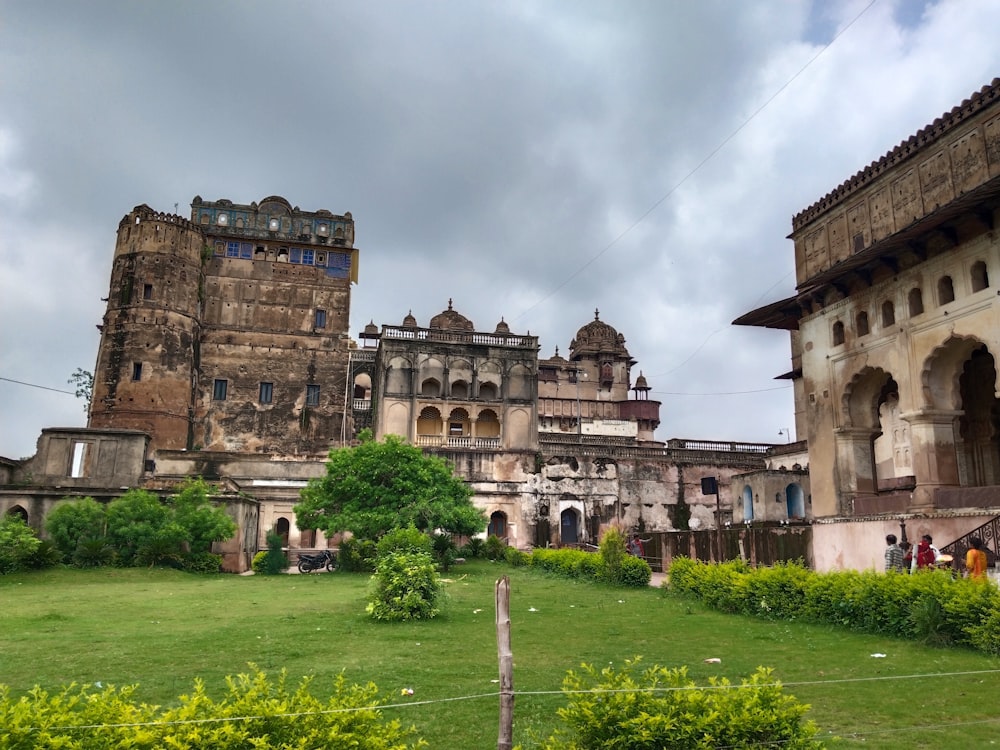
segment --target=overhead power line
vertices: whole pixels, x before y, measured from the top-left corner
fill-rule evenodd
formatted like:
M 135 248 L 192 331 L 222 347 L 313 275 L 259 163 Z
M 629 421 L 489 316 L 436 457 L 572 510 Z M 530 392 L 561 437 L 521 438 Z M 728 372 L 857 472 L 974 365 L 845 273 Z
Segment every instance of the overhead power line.
M 3 381 L 25 386 L 75 396 L 78 395 L 74 392 L 33 383 L 13 379 L 0 376 L 0 381 Z

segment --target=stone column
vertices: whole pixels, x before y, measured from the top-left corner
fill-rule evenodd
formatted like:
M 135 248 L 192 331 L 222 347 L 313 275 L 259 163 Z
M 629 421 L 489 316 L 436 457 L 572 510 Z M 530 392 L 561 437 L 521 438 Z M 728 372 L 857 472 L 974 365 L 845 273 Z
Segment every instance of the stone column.
M 923 409 L 901 415 L 910 425 L 913 467 L 916 483 L 910 510 L 919 511 L 934 508 L 934 490 L 941 486 L 960 486 L 956 446 L 956 420 L 963 412 L 955 410 L 943 410 Z
M 842 427 L 835 430 L 837 486 L 840 512 L 848 515 L 853 514 L 853 501 L 859 496 L 874 496 L 877 492 L 877 480 L 875 469 L 873 447 L 873 433 L 871 428 Z

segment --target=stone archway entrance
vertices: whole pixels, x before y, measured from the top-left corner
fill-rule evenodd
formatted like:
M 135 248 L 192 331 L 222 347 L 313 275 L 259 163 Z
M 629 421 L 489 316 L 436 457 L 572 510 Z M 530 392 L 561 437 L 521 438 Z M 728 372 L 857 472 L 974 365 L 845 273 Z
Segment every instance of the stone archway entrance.
M 560 518 L 560 540 L 561 544 L 575 544 L 579 543 L 579 529 L 580 515 L 576 509 L 569 508 L 562 511 Z

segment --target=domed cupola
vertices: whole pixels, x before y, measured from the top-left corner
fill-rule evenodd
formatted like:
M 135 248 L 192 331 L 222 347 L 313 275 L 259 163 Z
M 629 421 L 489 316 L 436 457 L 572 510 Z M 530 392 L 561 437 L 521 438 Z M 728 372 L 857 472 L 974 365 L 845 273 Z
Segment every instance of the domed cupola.
M 570 344 L 570 359 L 575 360 L 584 355 L 620 356 L 629 359 L 629 354 L 625 346 L 625 338 L 615 328 L 599 319 L 599 310 L 595 310 L 595 319 L 579 329 L 575 337 Z
M 429 325 L 430 329 L 435 329 L 449 331 L 461 331 L 474 332 L 474 325 L 470 320 L 453 309 L 451 299 L 449 299 L 447 309 L 432 318 Z
M 407 315 L 403 318 L 402 327 L 405 328 L 417 328 L 417 321 L 410 310 Z
M 495 333 L 498 334 L 510 334 L 510 327 L 506 323 L 502 317 L 496 326 Z

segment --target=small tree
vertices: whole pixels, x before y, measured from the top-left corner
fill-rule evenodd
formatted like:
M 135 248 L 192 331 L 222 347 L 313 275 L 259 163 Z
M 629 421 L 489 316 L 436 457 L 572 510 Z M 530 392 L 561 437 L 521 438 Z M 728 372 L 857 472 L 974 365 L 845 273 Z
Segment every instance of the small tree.
M 619 526 L 611 525 L 606 529 L 599 542 L 599 548 L 604 568 L 603 573 L 607 581 L 614 583 L 620 583 L 622 578 L 623 563 L 627 555 L 625 534 Z
M 187 480 L 181 487 L 179 492 L 169 502 L 173 509 L 174 521 L 186 531 L 186 540 L 190 553 L 197 554 L 210 552 L 212 543 L 230 539 L 236 533 L 237 525 L 224 509 L 212 506 L 210 496 L 214 488 L 199 477 Z
M 32 558 L 41 542 L 33 531 L 20 516 L 8 514 L 0 517 L 0 575 L 26 569 L 30 566 Z
M 298 526 L 303 529 L 322 529 L 329 537 L 338 532 L 350 531 L 359 538 L 376 539 L 392 529 L 412 525 L 423 533 L 439 529 L 468 536 L 480 532 L 486 527 L 486 518 L 471 502 L 471 491 L 442 459 L 423 454 L 419 448 L 406 444 L 396 436 L 387 436 L 383 442 L 372 440 L 370 431 L 366 431 L 359 446 L 331 450 L 325 476 L 311 480 L 301 494 L 301 500 L 295 507 Z
M 441 583 L 431 554 L 424 552 L 393 551 L 379 557 L 375 574 L 372 578 L 374 586 L 366 611 L 376 620 L 391 621 L 401 621 L 432 618 L 439 613 L 438 602 L 441 591 Z
M 75 397 L 84 399 L 84 403 L 83 408 L 86 414 L 89 410 L 92 398 L 94 375 L 90 372 L 78 367 L 75 372 L 71 375 L 67 382 L 75 387 Z
M 268 575 L 274 575 L 279 574 L 289 567 L 289 561 L 283 549 L 283 537 L 272 528 L 266 535 L 267 549 L 261 567 L 261 573 Z
M 98 540 L 103 544 L 107 544 L 105 530 L 106 524 L 105 507 L 91 497 L 86 497 L 76 501 L 65 500 L 49 513 L 45 520 L 45 527 L 50 539 L 59 551 L 64 561 L 71 560 L 84 540 Z

